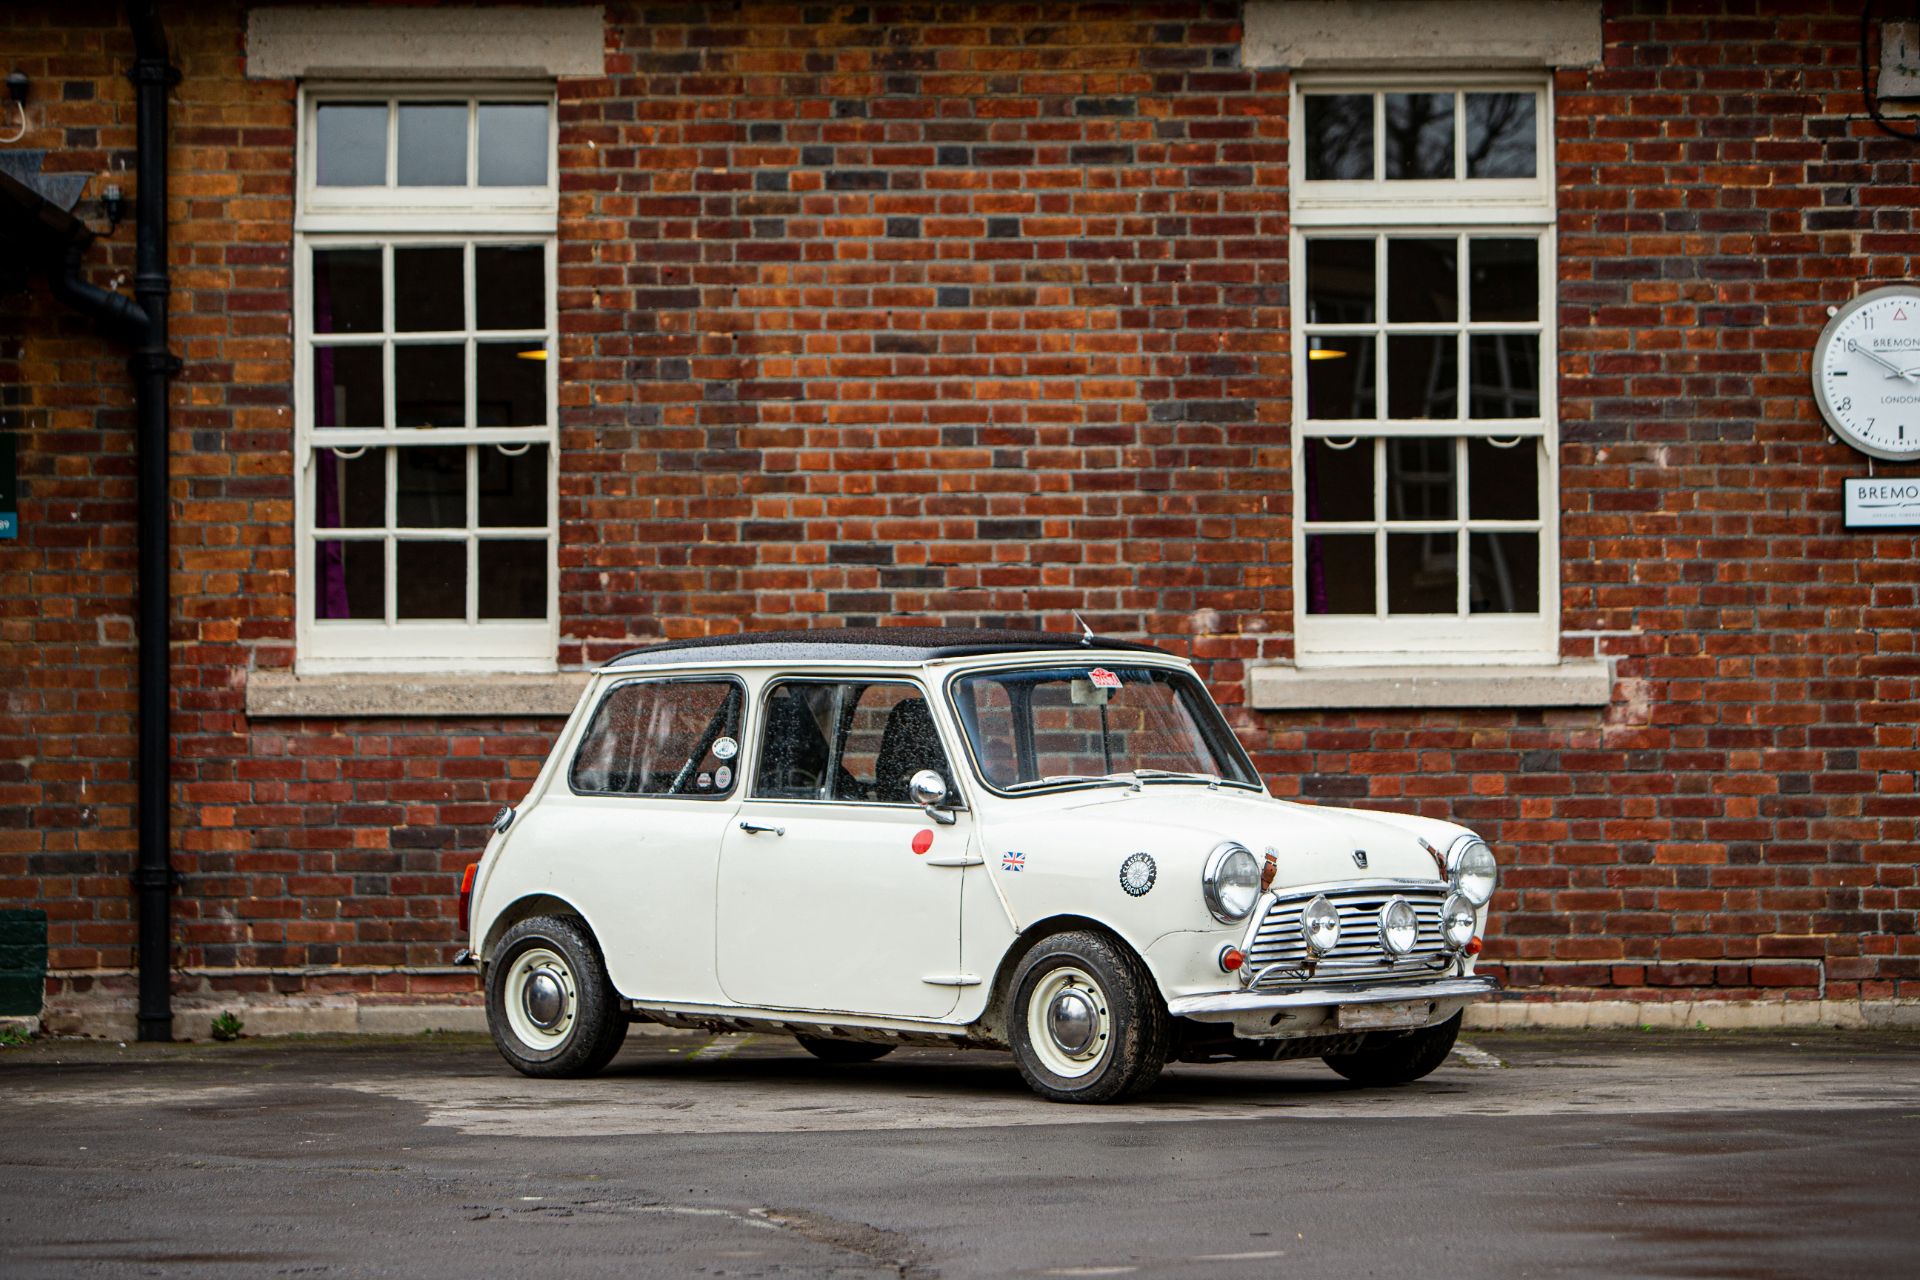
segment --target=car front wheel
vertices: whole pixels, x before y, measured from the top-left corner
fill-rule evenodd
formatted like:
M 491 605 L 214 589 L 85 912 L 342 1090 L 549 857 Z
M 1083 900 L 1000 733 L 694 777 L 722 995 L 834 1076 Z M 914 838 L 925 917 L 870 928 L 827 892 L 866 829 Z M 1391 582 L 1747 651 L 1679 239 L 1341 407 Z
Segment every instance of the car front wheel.
M 489 967 L 486 996 L 489 1029 L 500 1052 L 516 1070 L 533 1077 L 577 1077 L 595 1074 L 611 1061 L 626 1037 L 628 1026 L 597 949 L 582 922 L 566 917 L 536 917 L 514 924 L 501 939 Z
M 1323 1061 L 1337 1073 L 1358 1084 L 1369 1086 L 1393 1086 L 1412 1082 L 1429 1074 L 1443 1063 L 1452 1050 L 1462 1023 L 1463 1013 L 1456 1013 L 1453 1017 L 1437 1025 L 1386 1037 L 1375 1033 L 1363 1047 L 1352 1053 L 1323 1056 Z
M 1170 1053 L 1171 1022 L 1150 975 L 1136 958 L 1106 937 L 1090 932 L 1065 932 L 1045 938 L 1022 959 L 1013 977 L 1009 1016 L 1010 1041 L 1022 1075 L 1035 1092 L 1053 1101 L 1095 1103 L 1117 1101 L 1144 1091 L 1156 1081 Z

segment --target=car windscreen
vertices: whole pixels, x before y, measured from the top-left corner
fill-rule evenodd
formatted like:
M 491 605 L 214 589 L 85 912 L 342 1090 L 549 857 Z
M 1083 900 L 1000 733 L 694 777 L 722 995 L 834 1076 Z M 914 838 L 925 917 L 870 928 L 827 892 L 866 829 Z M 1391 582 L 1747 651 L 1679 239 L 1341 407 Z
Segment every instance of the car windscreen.
M 1076 664 L 985 672 L 961 676 L 952 685 L 955 707 L 984 782 L 1001 791 L 1108 781 L 1220 781 L 1250 787 L 1260 786 L 1248 761 L 1207 692 L 1189 672 L 1161 667 L 1112 664 Z

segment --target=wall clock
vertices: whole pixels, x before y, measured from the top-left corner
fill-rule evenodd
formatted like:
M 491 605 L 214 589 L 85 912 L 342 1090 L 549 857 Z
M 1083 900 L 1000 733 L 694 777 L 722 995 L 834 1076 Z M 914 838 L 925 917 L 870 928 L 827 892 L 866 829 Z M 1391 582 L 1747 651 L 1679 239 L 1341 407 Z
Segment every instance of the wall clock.
M 1835 434 L 1861 452 L 1877 458 L 1899 461 L 1920 460 L 1920 284 L 1901 284 L 1869 290 L 1835 311 L 1824 328 L 1814 350 L 1812 373 L 1815 397 L 1823 417 Z

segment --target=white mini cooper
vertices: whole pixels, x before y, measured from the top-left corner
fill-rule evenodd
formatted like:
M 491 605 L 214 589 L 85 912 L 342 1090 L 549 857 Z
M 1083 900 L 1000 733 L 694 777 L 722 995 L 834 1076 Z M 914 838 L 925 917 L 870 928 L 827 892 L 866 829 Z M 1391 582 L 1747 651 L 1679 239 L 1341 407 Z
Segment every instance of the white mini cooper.
M 902 1043 L 1010 1047 L 1028 1084 L 1049 1099 L 1104 1103 L 1146 1090 L 1167 1062 L 1319 1056 L 1338 1073 L 1367 1085 L 1414 1081 L 1448 1055 L 1465 1005 L 1498 989 L 1473 971 L 1497 870 L 1487 845 L 1467 829 L 1427 818 L 1306 806 L 1272 799 L 1189 663 L 1146 646 L 1065 634 L 886 628 L 776 633 L 661 644 L 625 654 L 598 671 L 522 804 L 502 811 L 482 861 L 468 871 L 461 896 L 495 1041 L 513 1067 L 535 1077 L 592 1074 L 613 1058 L 631 1021 L 790 1035 L 827 1062 L 868 1062 Z

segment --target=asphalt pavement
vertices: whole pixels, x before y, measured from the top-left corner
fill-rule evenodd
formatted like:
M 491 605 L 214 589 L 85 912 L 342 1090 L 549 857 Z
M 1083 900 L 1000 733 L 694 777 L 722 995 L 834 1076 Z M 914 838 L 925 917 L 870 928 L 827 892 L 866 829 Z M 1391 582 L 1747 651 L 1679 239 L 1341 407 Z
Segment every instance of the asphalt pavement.
M 1907 1277 L 1920 1263 L 1920 1033 L 1475 1033 L 1433 1077 L 1399 1090 L 1360 1090 L 1314 1062 L 1173 1067 L 1145 1100 L 1117 1107 L 1059 1106 L 1030 1095 L 1006 1054 L 904 1049 L 873 1065 L 828 1067 L 782 1037 L 637 1034 L 605 1075 L 578 1083 L 522 1079 L 479 1037 L 295 1039 L 173 1046 L 52 1041 L 0 1052 L 0 1276 L 576 1277 L 1385 1276 Z

